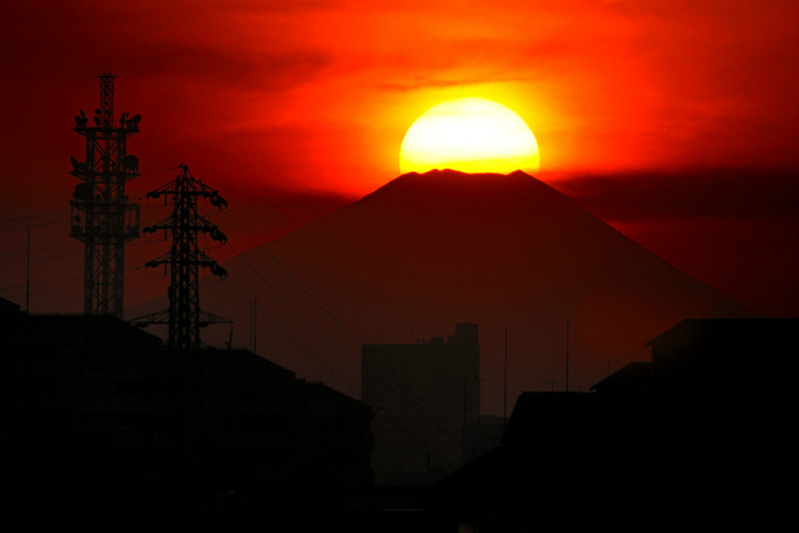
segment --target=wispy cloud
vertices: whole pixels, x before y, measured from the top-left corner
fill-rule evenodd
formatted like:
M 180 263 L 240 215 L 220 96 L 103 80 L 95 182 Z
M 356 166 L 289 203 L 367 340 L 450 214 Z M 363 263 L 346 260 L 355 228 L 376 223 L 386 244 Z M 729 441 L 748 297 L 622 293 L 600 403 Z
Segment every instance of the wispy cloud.
M 602 175 L 590 174 L 579 175 L 557 182 L 555 186 L 581 205 L 605 220 L 624 222 L 643 222 L 712 217 L 743 219 L 789 218 L 799 225 L 799 169 L 708 168 L 666 173 L 648 171 L 622 172 Z

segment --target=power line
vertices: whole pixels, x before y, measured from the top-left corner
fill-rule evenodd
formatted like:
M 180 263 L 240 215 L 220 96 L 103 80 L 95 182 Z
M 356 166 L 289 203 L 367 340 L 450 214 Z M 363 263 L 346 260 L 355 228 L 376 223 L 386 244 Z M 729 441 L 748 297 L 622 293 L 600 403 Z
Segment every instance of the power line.
M 62 283 L 68 281 L 73 281 L 83 279 L 82 275 L 75 277 L 53 280 L 36 282 L 30 283 L 30 286 L 34 286 L 50 284 Z M 0 288 L 0 290 L 7 290 L 14 289 L 23 288 L 27 287 L 27 284 L 22 284 L 18 285 L 5 287 Z
M 302 351 L 332 375 L 339 378 L 342 382 L 347 383 L 347 379 L 320 358 L 319 354 L 312 348 L 305 343 L 276 317 L 259 303 L 255 302 L 256 307 L 261 310 L 272 325 Z M 428 444 L 417 436 L 417 432 L 397 424 L 404 419 L 387 418 L 386 420 L 394 429 L 408 437 L 425 450 L 432 453 Z M 421 405 L 433 426 L 437 427 L 440 431 L 454 442 L 460 444 L 459 440 L 438 424 L 435 414 L 430 414 L 429 407 L 423 403 Z M 224 282 L 228 283 L 245 302 L 252 303 L 248 297 L 245 290 L 229 278 L 225 278 Z M 383 386 L 395 394 L 403 395 L 392 388 L 393 383 L 383 383 Z M 411 397 L 409 403 L 410 404 L 421 399 Z M 346 362 L 342 361 L 348 369 L 352 370 Z M 371 391 L 377 393 L 377 390 Z
M 320 342 L 326 349 L 353 373 L 353 368 L 337 354 L 335 350 L 319 335 L 319 331 L 357 364 L 357 359 L 345 348 L 289 301 L 251 265 L 228 243 L 235 256 L 239 260 L 269 289 L 291 310 L 300 321 Z M 446 429 L 444 421 L 427 402 L 413 393 L 404 389 L 391 368 L 381 364 L 384 375 L 389 377 L 389 381 L 383 381 L 383 388 L 396 395 L 405 399 L 409 406 L 414 406 L 428 418 L 429 422 L 455 443 L 461 442 Z M 276 257 L 258 243 L 251 231 L 236 215 L 227 210 L 226 212 L 237 227 L 256 244 L 256 248 L 264 254 L 271 261 L 318 307 L 330 318 L 333 322 L 359 349 L 362 345 L 358 339 L 339 321 L 278 261 Z M 329 366 L 315 357 L 314 352 L 303 345 L 301 349 L 330 372 L 335 373 Z M 281 324 L 278 329 L 299 347 L 299 340 Z M 269 320 L 274 324 L 276 320 L 260 303 L 256 305 L 275 320 Z M 240 292 L 241 296 L 247 301 L 249 300 Z M 344 383 L 348 381 L 339 375 Z
M 82 280 L 84 276 L 79 276 L 77 277 L 63 278 L 52 280 L 42 281 L 30 283 L 31 286 L 43 285 L 61 283 L 69 281 Z M 18 289 L 27 287 L 27 283 L 12 286 L 0 287 L 0 291 Z M 159 276 L 159 278 L 153 279 L 148 275 L 130 278 L 129 281 L 144 279 L 151 279 L 153 282 L 163 278 L 165 276 Z M 134 271 L 139 271 L 144 267 L 128 267 L 125 272 Z
M 84 285 L 73 285 L 73 286 L 57 289 L 52 289 L 44 291 L 31 292 L 31 295 L 40 295 L 52 293 L 69 291 L 74 290 L 82 289 Z M 147 276 L 138 276 L 140 277 L 131 278 L 127 281 L 133 281 L 147 278 Z M 26 295 L 23 293 L 21 294 L 13 294 L 9 297 L 20 297 Z M 15 287 L 10 287 L 1 290 L 6 290 L 11 289 Z M 20 288 L 18 286 L 15 288 Z
M 63 248 L 68 247 L 81 246 L 77 243 L 66 244 L 53 246 L 35 249 L 30 250 L 31 253 L 42 251 L 47 251 L 55 249 Z M 12 252 L 1 254 L 0 253 L 0 257 L 5 257 L 15 255 L 20 255 L 27 254 L 29 251 L 21 251 L 19 252 Z
M 58 214 L 70 213 L 70 210 L 60 210 L 56 211 L 47 213 L 34 214 L 0 220 L 0 224 L 1 223 L 20 220 L 30 218 L 43 217 Z
M 71 182 L 74 180 L 68 179 L 64 179 L 62 180 L 58 180 L 46 182 L 32 183 L 17 184 L 11 185 L 6 185 L 0 186 L 0 189 L 6 189 L 26 187 L 37 186 L 41 186 L 62 183 Z
M 31 258 L 30 261 L 37 261 L 48 260 L 65 257 L 69 257 L 74 256 L 83 255 L 83 252 L 76 252 L 72 253 L 58 255 L 36 258 Z M 28 262 L 27 258 L 22 260 L 4 262 L 0 263 L 0 267 L 1 266 L 24 263 Z
M 49 222 L 34 224 L 28 224 L 24 225 L 5 228 L 0 228 L 0 231 L 4 231 L 20 229 L 28 229 L 26 228 L 45 226 L 54 224 L 65 223 L 70 222 L 67 218 Z
M 316 306 L 320 308 L 353 343 L 360 347 L 362 344 L 358 338 L 351 332 L 322 305 L 285 267 L 274 255 L 258 243 L 256 238 L 241 220 L 234 213 L 226 212 L 237 226 L 256 244 L 255 248 L 261 252 L 281 270 L 303 293 L 307 295 Z
M 236 254 L 235 258 L 240 261 L 268 288 L 293 312 L 305 327 L 327 347 L 326 343 L 320 338 L 319 333 L 325 336 L 342 350 L 346 352 L 345 348 L 320 327 L 314 323 L 311 319 L 284 296 L 245 260 L 240 254 Z M 335 355 L 334 351 L 328 347 L 333 355 Z M 235 249 L 231 245 L 231 249 L 236 253 Z
M 170 170 L 175 171 L 173 170 L 177 170 L 181 167 L 177 166 L 173 166 L 175 167 L 166 167 L 157 169 L 147 170 L 142 170 L 138 173 L 143 174 L 147 173 L 160 172 Z
M 235 258 L 245 265 L 260 282 L 276 296 L 311 334 L 316 340 L 353 375 L 356 371 L 351 362 L 360 367 L 358 358 L 287 298 L 254 267 L 228 242 L 229 247 Z M 262 316 L 303 353 L 328 372 L 330 376 L 346 384 L 351 381 L 323 359 L 319 353 L 265 307 L 262 302 L 253 301 L 244 289 L 228 277 L 223 280 L 245 301 L 253 305 L 262 312 Z M 384 367 L 383 378 L 379 378 L 382 384 L 366 385 L 369 389 L 377 388 L 405 399 L 406 403 L 425 416 L 430 424 L 455 443 L 460 444 L 460 440 L 451 434 L 442 416 L 426 401 L 414 393 L 404 389 L 391 368 Z M 226 212 L 236 227 L 255 244 L 256 248 L 262 253 L 328 317 L 339 330 L 343 332 L 359 350 L 362 342 L 350 331 L 301 284 L 275 256 L 261 246 L 252 232 L 243 221 L 229 209 Z M 400 432 L 405 434 L 429 451 L 429 446 L 423 442 L 410 430 L 399 428 Z M 390 425 L 397 426 L 397 420 L 386 420 Z M 373 390 L 374 396 L 379 397 L 378 390 Z
M 74 290 L 78 290 L 82 288 L 82 285 L 78 285 L 76 286 L 72 286 L 64 288 L 47 290 L 48 291 L 43 291 L 31 292 L 30 295 L 33 296 L 52 293 L 69 291 Z M 12 294 L 8 297 L 19 297 L 26 296 L 24 292 L 20 294 Z
M 260 304 L 256 303 L 257 307 L 262 311 L 269 322 L 270 322 L 293 343 L 321 366 L 322 366 L 332 374 L 337 375 L 341 381 L 347 381 L 331 367 L 322 360 L 315 351 L 306 344 L 277 319 L 273 314 Z M 246 295 L 246 291 L 227 277 L 224 281 L 231 285 L 245 301 L 250 301 Z

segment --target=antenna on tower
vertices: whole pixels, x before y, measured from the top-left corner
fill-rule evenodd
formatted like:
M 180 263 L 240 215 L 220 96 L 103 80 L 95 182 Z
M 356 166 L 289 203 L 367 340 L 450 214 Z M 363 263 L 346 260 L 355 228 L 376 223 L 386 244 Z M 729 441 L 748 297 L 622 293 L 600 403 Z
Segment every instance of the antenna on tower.
M 198 213 L 197 204 L 198 198 L 205 198 L 220 211 L 227 206 L 227 202 L 218 192 L 192 176 L 187 165 L 180 164 L 181 173 L 171 182 L 146 194 L 147 198 L 157 198 L 164 195 L 166 204 L 171 202 L 173 209 L 171 216 L 154 225 L 143 228 L 143 233 L 153 233 L 160 230 L 171 233 L 171 249 L 158 258 L 144 264 L 148 268 L 164 265 L 170 267 L 171 279 L 168 293 L 169 309 L 134 319 L 137 326 L 157 324 L 168 324 L 168 345 L 177 350 L 193 350 L 200 347 L 200 329 L 214 323 L 233 323 L 231 321 L 200 309 L 199 300 L 199 267 L 208 268 L 212 274 L 223 277 L 228 273 L 198 247 L 198 235 L 201 231 L 217 242 L 225 243 L 227 238 L 216 225 Z
M 114 80 L 117 76 L 107 72 L 97 76 L 100 80 L 100 107 L 95 110 L 92 126 L 83 109 L 75 118 L 75 131 L 86 138 L 85 162 L 72 157 L 72 175 L 83 181 L 75 187 L 71 202 L 71 236 L 84 243 L 84 313 L 91 315 L 111 315 L 121 319 L 123 315 L 125 252 L 126 243 L 139 237 L 140 221 L 140 205 L 129 202 L 125 190 L 126 183 L 140 175 L 138 157 L 127 154 L 127 139 L 139 132 L 140 114 L 128 119 L 129 113 L 122 113 L 118 127 L 114 127 Z

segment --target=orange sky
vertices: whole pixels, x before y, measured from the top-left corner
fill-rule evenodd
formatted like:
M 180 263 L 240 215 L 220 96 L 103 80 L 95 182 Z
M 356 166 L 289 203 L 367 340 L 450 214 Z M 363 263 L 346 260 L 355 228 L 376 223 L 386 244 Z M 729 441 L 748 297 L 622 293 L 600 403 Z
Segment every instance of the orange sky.
M 159 168 L 184 159 L 210 176 L 236 174 L 236 181 L 277 182 L 281 187 L 344 190 L 363 195 L 398 174 L 397 153 L 404 133 L 416 116 L 440 101 L 461 95 L 492 98 L 516 110 L 531 126 L 541 145 L 543 171 L 617 169 L 706 165 L 797 165 L 799 158 L 790 137 L 799 118 L 796 89 L 799 73 L 799 6 L 794 2 L 699 1 L 561 2 L 500 1 L 496 2 L 444 1 L 335 2 L 193 1 L 157 2 L 17 2 L 5 11 L 3 26 L 4 99 L 18 102 L 4 118 L 4 145 L 29 145 L 28 138 L 7 138 L 41 120 L 36 128 L 63 126 L 46 137 L 79 148 L 79 140 L 69 129 L 75 111 L 96 106 L 96 73 L 110 67 L 118 76 L 118 104 L 144 116 L 139 149 L 144 167 Z
M 146 173 L 128 188 L 137 196 L 170 180 L 175 172 L 159 170 L 184 162 L 230 198 L 259 236 L 273 235 L 371 191 L 398 175 L 398 151 L 406 129 L 428 107 L 452 97 L 475 96 L 497 100 L 518 112 L 535 132 L 541 151 L 541 178 L 548 181 L 581 173 L 610 176 L 620 172 L 684 172 L 688 169 L 719 167 L 796 175 L 799 162 L 796 125 L 799 121 L 799 3 L 794 1 L 662 0 L 536 2 L 528 0 L 310 1 L 202 0 L 112 2 L 94 1 L 20 1 L 5 2 L 0 27 L 3 115 L 0 125 L 0 207 L 2 220 L 65 209 L 75 180 L 69 177 L 69 156 L 82 154 L 82 138 L 70 130 L 79 108 L 90 112 L 99 104 L 97 73 L 109 69 L 118 75 L 116 110 L 142 114 L 141 133 L 128 143 Z M 21 235 L 2 232 L 3 249 L 18 252 Z M 656 248 L 663 234 L 644 244 Z M 1 287 L 20 284 L 17 278 Z

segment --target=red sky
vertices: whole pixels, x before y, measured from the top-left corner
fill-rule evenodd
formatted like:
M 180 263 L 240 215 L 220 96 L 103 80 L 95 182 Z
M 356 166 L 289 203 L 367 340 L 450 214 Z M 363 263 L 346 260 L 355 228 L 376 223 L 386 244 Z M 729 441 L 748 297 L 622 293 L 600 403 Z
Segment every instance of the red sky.
M 81 276 L 79 245 L 68 237 L 66 224 L 38 225 L 64 219 L 75 178 L 69 177 L 71 155 L 81 156 L 84 139 L 72 131 L 74 114 L 99 106 L 98 72 L 116 72 L 116 111 L 142 114 L 141 133 L 129 141 L 129 151 L 140 158 L 143 176 L 128 186 L 130 196 L 140 196 L 175 177 L 170 168 L 182 162 L 227 196 L 236 215 L 263 241 L 374 190 L 399 174 L 398 151 L 405 131 L 425 109 L 451 97 L 474 96 L 495 100 L 517 111 L 535 132 L 541 151 L 541 178 L 684 271 L 768 315 L 798 315 L 797 256 L 799 77 L 799 3 L 790 0 L 470 1 L 305 1 L 201 0 L 108 2 L 94 1 L 53 2 L 12 0 L 4 3 L 0 27 L 3 115 L 0 121 L 0 230 L 1 264 L 0 294 L 23 303 L 25 226 L 32 224 L 32 249 L 44 248 L 33 268 L 33 311 L 81 309 L 80 281 L 52 282 Z M 238 251 L 253 245 L 234 229 L 225 228 Z M 127 292 L 130 303 L 150 292 L 133 288 Z M 145 225 L 167 214 L 144 210 Z M 234 251 L 221 249 L 215 256 L 223 260 Z M 159 255 L 134 251 L 131 258 Z

